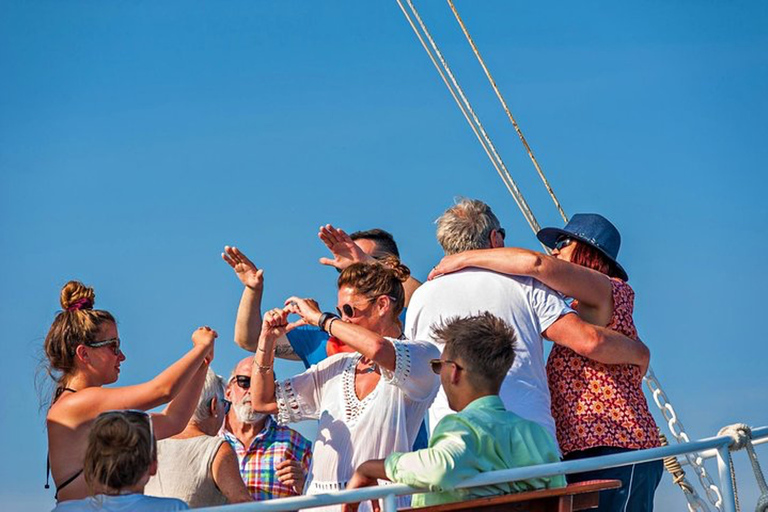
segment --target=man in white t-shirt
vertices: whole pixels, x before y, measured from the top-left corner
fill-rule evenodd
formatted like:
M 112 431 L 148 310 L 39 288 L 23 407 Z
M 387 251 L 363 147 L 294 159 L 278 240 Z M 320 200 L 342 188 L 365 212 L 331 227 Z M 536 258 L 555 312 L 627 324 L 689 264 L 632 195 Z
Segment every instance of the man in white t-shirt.
M 532 278 L 505 275 L 485 270 L 470 268 L 426 282 L 412 296 L 407 313 L 404 335 L 409 339 L 432 340 L 442 350 L 439 340 L 432 337 L 432 328 L 454 317 L 474 315 L 487 311 L 509 323 L 518 333 L 515 360 L 501 388 L 500 395 L 506 408 L 524 418 L 539 423 L 555 437 L 555 426 L 550 410 L 550 398 L 544 362 L 543 337 L 565 346 L 586 357 L 608 364 L 626 363 L 647 366 L 650 355 L 647 347 L 614 331 L 583 322 L 565 302 L 560 294 Z M 477 249 L 504 247 L 505 232 L 489 206 L 478 200 L 463 199 L 446 211 L 437 221 L 437 238 L 447 255 Z M 451 413 L 445 394 L 441 389 L 429 411 L 429 425 L 432 430 L 444 415 Z

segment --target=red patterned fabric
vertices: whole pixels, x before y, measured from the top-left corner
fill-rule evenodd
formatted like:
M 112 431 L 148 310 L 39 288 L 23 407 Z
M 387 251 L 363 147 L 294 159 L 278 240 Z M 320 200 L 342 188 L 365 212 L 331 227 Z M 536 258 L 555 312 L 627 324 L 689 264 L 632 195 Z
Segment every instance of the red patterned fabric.
M 548 381 L 551 394 L 552 414 L 555 420 L 559 445 L 564 455 L 574 451 L 597 447 L 617 447 L 635 449 L 659 447 L 658 430 L 642 391 L 642 376 L 638 367 L 633 365 L 607 365 L 590 360 L 565 347 L 555 344 L 548 359 L 547 366 Z M 614 312 L 608 327 L 636 340 L 637 332 L 632 317 L 634 302 L 634 291 L 626 282 L 611 278 Z

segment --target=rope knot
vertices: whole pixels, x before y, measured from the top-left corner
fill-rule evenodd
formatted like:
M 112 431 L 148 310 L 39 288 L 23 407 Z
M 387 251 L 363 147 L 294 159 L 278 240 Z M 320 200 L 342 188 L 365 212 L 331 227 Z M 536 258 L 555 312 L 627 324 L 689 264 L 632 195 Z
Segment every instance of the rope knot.
M 750 441 L 752 437 L 751 429 L 748 425 L 741 423 L 738 423 L 726 426 L 720 429 L 717 436 L 727 436 L 731 437 L 733 441 L 730 447 L 731 450 L 736 451 L 743 449 Z

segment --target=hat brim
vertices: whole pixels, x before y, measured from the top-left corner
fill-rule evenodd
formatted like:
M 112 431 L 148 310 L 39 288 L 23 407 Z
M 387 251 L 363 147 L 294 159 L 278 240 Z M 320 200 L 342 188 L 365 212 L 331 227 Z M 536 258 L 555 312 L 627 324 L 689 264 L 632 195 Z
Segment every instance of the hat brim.
M 547 247 L 553 250 L 560 236 L 566 236 L 591 246 L 596 249 L 615 265 L 617 271 L 618 277 L 624 281 L 628 281 L 628 274 L 620 264 L 611 256 L 602 249 L 589 241 L 579 236 L 560 228 L 548 227 L 540 230 L 536 235 L 539 241 Z

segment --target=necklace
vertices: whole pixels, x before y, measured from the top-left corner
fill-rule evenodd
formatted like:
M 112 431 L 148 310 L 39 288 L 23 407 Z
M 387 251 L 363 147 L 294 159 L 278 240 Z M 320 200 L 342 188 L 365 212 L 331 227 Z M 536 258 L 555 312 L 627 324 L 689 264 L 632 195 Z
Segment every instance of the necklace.
M 361 369 L 360 372 L 362 374 L 366 374 L 373 373 L 377 371 L 378 371 L 378 365 L 377 363 L 373 361 L 367 360 L 363 358 L 362 362 L 366 363 L 370 363 L 370 366 Z

